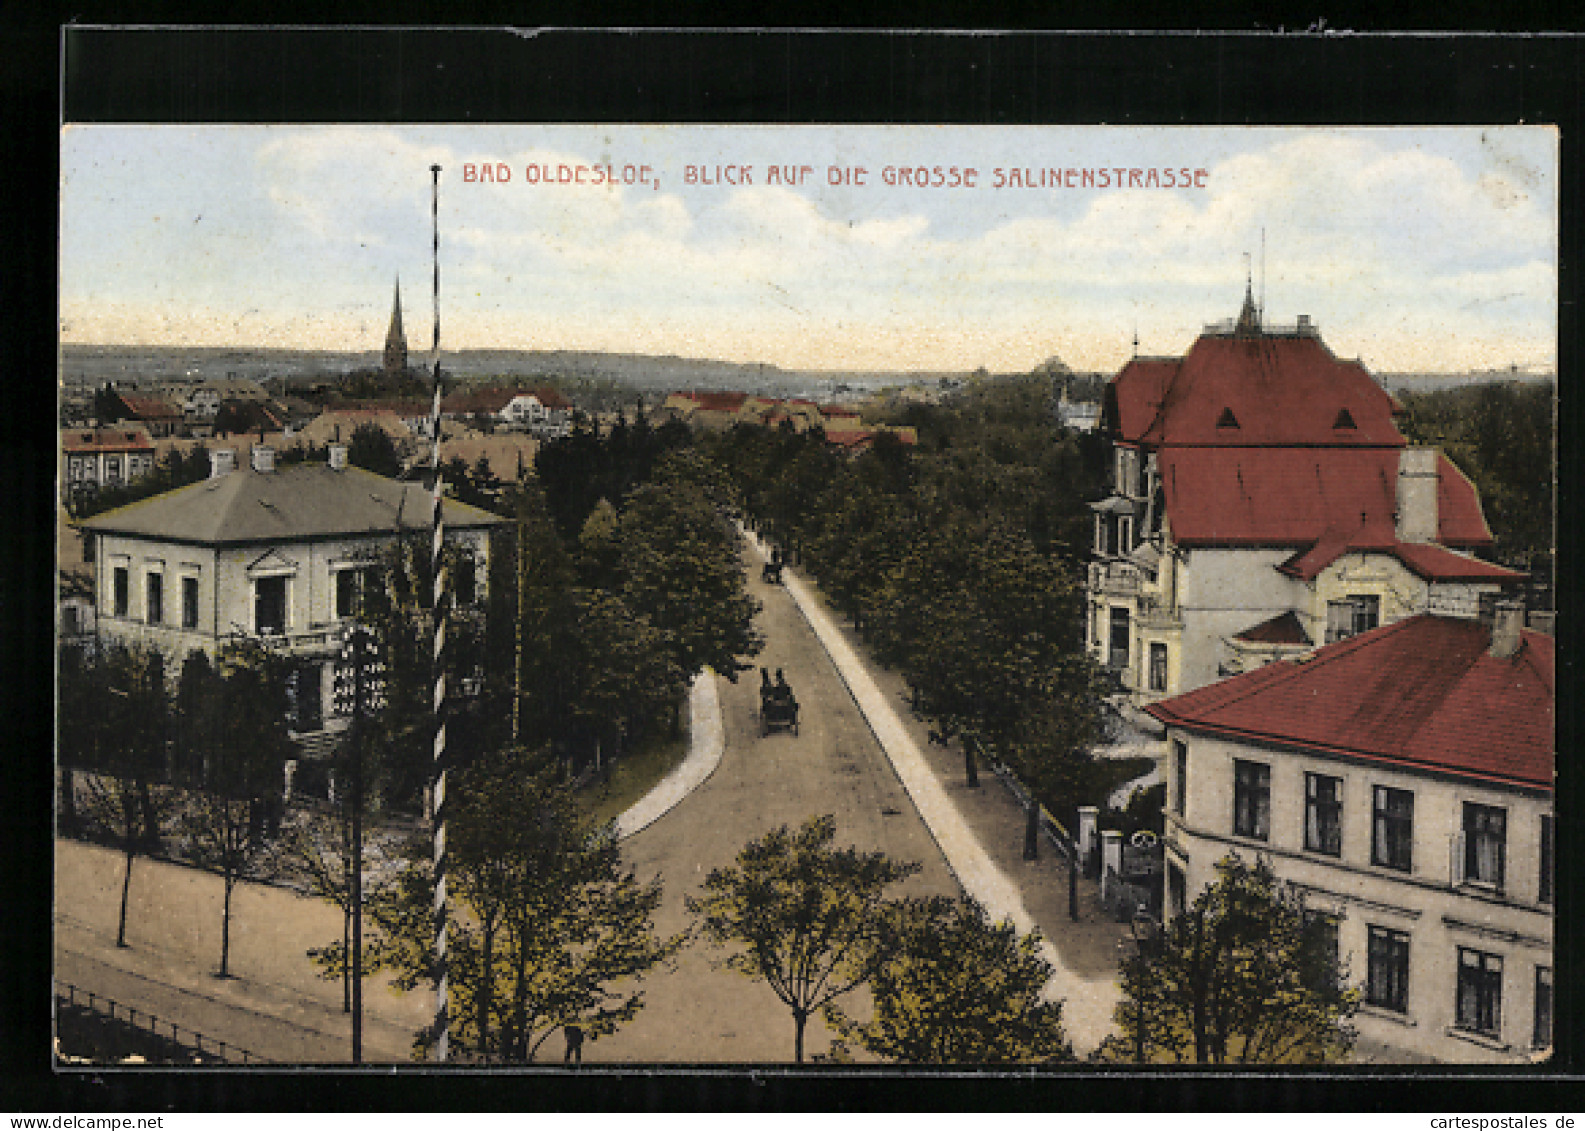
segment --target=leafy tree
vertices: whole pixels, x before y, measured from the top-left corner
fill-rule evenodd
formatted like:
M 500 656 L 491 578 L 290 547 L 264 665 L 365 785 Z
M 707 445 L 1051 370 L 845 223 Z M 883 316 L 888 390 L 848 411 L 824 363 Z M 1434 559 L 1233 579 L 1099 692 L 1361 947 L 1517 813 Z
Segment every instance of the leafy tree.
M 136 856 L 159 850 L 163 829 L 170 812 L 170 796 L 164 784 L 168 709 L 163 660 L 159 652 L 116 647 L 97 659 L 86 658 L 76 649 L 68 649 L 63 665 L 68 691 L 62 708 L 92 711 L 89 716 L 64 723 L 63 760 L 87 772 L 65 784 L 82 803 L 76 813 L 89 836 L 108 842 L 123 854 L 124 867 L 116 946 L 125 947 L 130 885 Z
M 459 915 L 451 922 L 448 952 L 455 1010 L 450 1014 L 450 1040 L 485 1060 L 531 1063 L 546 1039 L 560 1027 L 576 1024 L 592 1038 L 612 1033 L 643 1008 L 643 992 L 622 985 L 674 956 L 686 937 L 658 937 L 653 930 L 653 913 L 661 899 L 660 881 L 640 884 L 631 871 L 624 871 L 612 830 L 594 827 L 581 814 L 551 761 L 518 748 L 482 758 L 458 776 L 450 833 L 450 878 Z M 418 856 L 388 888 L 375 892 L 367 912 L 376 932 L 369 949 L 370 966 L 394 969 L 398 989 L 410 990 L 432 979 L 429 864 Z M 312 954 L 323 964 L 340 962 L 341 948 L 335 944 Z M 427 1047 L 434 1034 L 420 1033 L 419 1047 Z
M 688 680 L 708 666 L 732 680 L 748 665 L 740 658 L 755 655 L 764 644 L 752 625 L 760 605 L 748 595 L 737 534 L 703 494 L 679 484 L 641 486 L 626 500 L 618 527 L 623 579 L 622 596 L 630 608 L 668 635 L 677 665 Z
M 619 754 L 626 737 L 640 732 L 649 721 L 680 702 L 687 685 L 665 634 L 631 612 L 619 596 L 600 590 L 575 589 L 569 594 L 574 628 L 569 650 L 559 658 L 569 679 L 567 713 L 562 721 L 569 738 L 582 746 L 591 743 L 605 756 L 600 765 L 608 767 L 610 758 Z
M 222 656 L 218 711 L 220 724 L 202 788 L 189 792 L 180 823 L 189 840 L 190 854 L 196 864 L 219 871 L 225 884 L 219 977 L 229 977 L 229 951 L 232 898 L 237 881 L 257 874 L 266 857 L 269 827 L 277 818 L 284 763 L 294 750 L 285 727 L 288 707 L 287 670 L 283 660 L 255 643 L 232 644 Z
M 765 982 L 792 1012 L 795 1028 L 794 1059 L 803 1061 L 805 1031 L 808 1018 L 843 994 L 870 981 L 881 962 L 885 889 L 920 870 L 918 863 L 893 861 L 882 853 L 863 853 L 854 848 L 833 849 L 835 818 L 829 815 L 812 818 L 794 832 L 783 826 L 744 846 L 733 865 L 711 871 L 699 896 L 687 896 L 685 904 L 712 945 L 737 948 L 726 958 L 727 967 Z
M 1054 971 L 1041 953 L 1039 932 L 1020 937 L 1011 922 L 992 923 L 973 899 L 938 897 L 901 900 L 889 909 L 882 947 L 884 956 L 869 984 L 874 1007 L 872 1020 L 860 1025 L 834 1005 L 826 1007 L 825 1019 L 845 1037 L 880 1057 L 912 1064 L 1006 1064 L 1073 1060 L 1061 1021 L 1062 1003 L 1044 1000 L 1043 993 Z
M 567 596 L 574 580 L 573 564 L 560 539 L 543 491 L 533 479 L 523 483 L 516 499 L 515 581 L 516 625 L 512 741 L 533 747 L 558 739 L 568 697 L 568 674 L 559 657 L 570 647 L 571 629 Z
M 390 436 L 373 422 L 366 422 L 358 426 L 352 434 L 348 447 L 347 458 L 349 463 L 388 478 L 399 478 L 403 469 L 400 457 Z
M 1121 1032 L 1104 1042 L 1099 1055 L 1106 1059 L 1133 1059 L 1142 1048 L 1145 1058 L 1220 1064 L 1320 1063 L 1344 1059 L 1356 1038 L 1348 1020 L 1358 1009 L 1360 991 L 1344 986 L 1346 972 L 1334 966 L 1320 943 L 1322 923 L 1306 917 L 1301 896 L 1277 880 L 1266 859 L 1250 865 L 1234 854 L 1216 864 L 1217 880 L 1203 890 L 1185 912 L 1170 922 L 1155 947 L 1122 962 L 1124 998 L 1114 1015 Z
M 352 824 L 348 807 L 343 802 L 349 791 L 338 791 L 335 810 L 329 815 L 308 815 L 293 827 L 284 846 L 283 858 L 305 879 L 308 894 L 335 904 L 342 914 L 342 949 L 336 962 L 323 964 L 321 975 L 327 978 L 341 978 L 343 990 L 343 1013 L 351 1012 L 351 962 L 339 960 L 340 955 L 350 955 L 354 889 L 352 878 Z

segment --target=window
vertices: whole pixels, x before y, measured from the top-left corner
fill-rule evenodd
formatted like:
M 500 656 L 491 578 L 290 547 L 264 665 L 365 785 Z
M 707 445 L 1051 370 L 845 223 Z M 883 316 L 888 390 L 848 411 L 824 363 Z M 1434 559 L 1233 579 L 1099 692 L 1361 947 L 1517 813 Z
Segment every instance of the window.
M 1409 937 L 1405 932 L 1372 926 L 1368 930 L 1368 976 L 1366 990 L 1366 1000 L 1368 1004 L 1402 1013 L 1407 1011 L 1407 994 L 1409 970 Z
M 146 576 L 146 623 L 156 625 L 163 623 L 163 575 L 157 572 L 149 572 Z
M 1108 666 L 1114 669 L 1125 669 L 1129 666 L 1130 644 L 1130 615 L 1127 607 L 1112 607 L 1110 611 L 1110 644 Z
M 1119 516 L 1117 520 L 1118 524 L 1118 546 L 1117 553 L 1126 555 L 1133 547 L 1133 521 L 1131 516 Z
M 1306 805 L 1305 846 L 1308 850 L 1338 857 L 1341 853 L 1342 795 L 1342 778 L 1306 773 Z
M 1553 968 L 1537 966 L 1536 971 L 1534 1028 L 1532 1042 L 1535 1048 L 1544 1048 L 1552 1046 Z
M 1304 927 L 1302 960 L 1304 964 L 1303 974 L 1306 984 L 1314 989 L 1323 990 L 1338 984 L 1340 969 L 1340 951 L 1339 924 L 1337 916 L 1324 912 L 1307 910 L 1304 914 Z
M 1167 644 L 1152 642 L 1150 646 L 1149 677 L 1149 687 L 1151 691 L 1164 692 L 1167 688 Z
M 1503 885 L 1505 860 L 1505 809 L 1466 802 L 1463 807 L 1464 861 L 1464 882 L 1486 885 L 1501 889 Z
M 1459 948 L 1459 960 L 1456 1011 L 1456 1026 L 1461 1029 L 1493 1037 L 1500 1035 L 1502 966 L 1501 956 L 1466 948 Z
M 1377 786 L 1373 792 L 1373 831 L 1372 864 L 1405 871 L 1412 871 L 1413 793 L 1409 791 Z
M 1326 636 L 1326 643 L 1333 643 L 1376 628 L 1379 623 L 1379 597 L 1374 595 L 1351 595 L 1342 600 L 1328 602 Z
M 1538 901 L 1545 904 L 1553 903 L 1554 835 L 1554 817 L 1550 814 L 1544 814 L 1541 818 L 1540 851 L 1540 871 L 1538 895 Z
M 198 578 L 191 576 L 181 578 L 182 600 L 182 627 L 186 629 L 194 629 L 198 627 L 199 609 L 199 589 Z
M 256 578 L 254 583 L 255 593 L 254 630 L 261 633 L 284 633 L 286 618 L 286 576 Z
M 303 663 L 292 671 L 288 687 L 289 705 L 293 728 L 299 732 L 319 731 L 323 726 L 322 713 L 321 665 L 314 663 Z
M 122 566 L 116 566 L 113 571 L 113 610 L 115 616 L 124 617 L 128 615 L 129 595 L 129 568 Z
M 349 568 L 338 570 L 335 575 L 336 585 L 336 617 L 341 618 L 356 617 L 362 589 L 362 570 Z
M 1269 835 L 1270 803 L 1270 767 L 1264 764 L 1234 760 L 1234 834 L 1264 841 Z
M 476 602 L 478 579 L 477 563 L 471 551 L 464 549 L 457 559 L 454 583 L 451 586 L 457 606 L 471 606 Z
M 1186 744 L 1175 739 L 1173 744 L 1174 756 L 1174 811 L 1181 816 L 1186 815 L 1186 793 L 1187 751 Z

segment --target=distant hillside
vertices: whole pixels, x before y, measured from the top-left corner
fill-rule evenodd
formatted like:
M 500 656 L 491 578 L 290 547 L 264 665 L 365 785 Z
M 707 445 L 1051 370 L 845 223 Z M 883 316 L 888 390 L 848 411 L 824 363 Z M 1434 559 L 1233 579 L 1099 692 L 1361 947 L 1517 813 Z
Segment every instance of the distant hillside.
M 1376 373 L 1377 380 L 1389 391 L 1398 392 L 1426 393 L 1471 385 L 1506 382 L 1525 383 L 1555 383 L 1555 374 L 1550 371 L 1533 371 L 1512 367 L 1508 369 L 1470 371 L 1458 373 Z
M 563 350 L 442 350 L 442 367 L 459 378 L 514 377 L 559 377 L 611 381 L 650 393 L 681 389 L 762 391 L 780 395 L 842 396 L 867 394 L 882 386 L 938 381 L 943 376 L 964 377 L 964 372 L 786 370 L 769 364 L 746 364 L 705 359 Z M 377 368 L 382 360 L 378 351 L 347 352 L 276 349 L 136 346 L 94 346 L 62 344 L 62 379 L 69 383 L 97 386 L 107 381 L 139 383 L 205 379 L 234 376 L 263 380 L 294 375 L 337 375 L 358 369 Z M 412 352 L 409 360 L 422 365 L 423 354 Z

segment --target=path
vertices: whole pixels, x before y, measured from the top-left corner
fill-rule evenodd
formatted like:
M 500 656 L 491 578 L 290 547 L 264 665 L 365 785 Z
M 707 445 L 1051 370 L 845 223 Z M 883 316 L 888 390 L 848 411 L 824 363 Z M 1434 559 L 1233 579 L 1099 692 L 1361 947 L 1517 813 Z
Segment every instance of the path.
M 1046 996 L 1064 1000 L 1064 1021 L 1079 1053 L 1089 1052 L 1112 1027 L 1112 1012 L 1120 998 L 1115 965 L 1101 973 L 1087 975 L 1069 966 L 1052 939 L 1063 933 L 1064 923 L 1038 923 L 1027 907 L 1022 889 L 995 863 L 926 760 L 919 745 L 831 615 L 806 582 L 790 569 L 782 574 L 785 587 L 836 666 L 963 890 L 979 901 L 993 919 L 1008 919 L 1023 933 L 1043 927 L 1043 953 L 1055 971 Z M 748 540 L 760 558 L 767 556 L 757 537 Z

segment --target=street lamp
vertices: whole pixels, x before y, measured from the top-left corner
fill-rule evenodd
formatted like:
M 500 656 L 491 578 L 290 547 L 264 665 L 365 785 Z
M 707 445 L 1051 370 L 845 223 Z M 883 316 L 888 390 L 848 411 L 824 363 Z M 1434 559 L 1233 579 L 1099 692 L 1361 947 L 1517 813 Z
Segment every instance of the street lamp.
M 1134 942 L 1137 956 L 1141 961 L 1153 954 L 1160 939 L 1160 928 L 1154 917 L 1144 908 L 1139 907 L 1129 922 L 1130 932 Z M 1145 1064 L 1144 1005 L 1142 997 L 1136 992 L 1135 1063 Z

